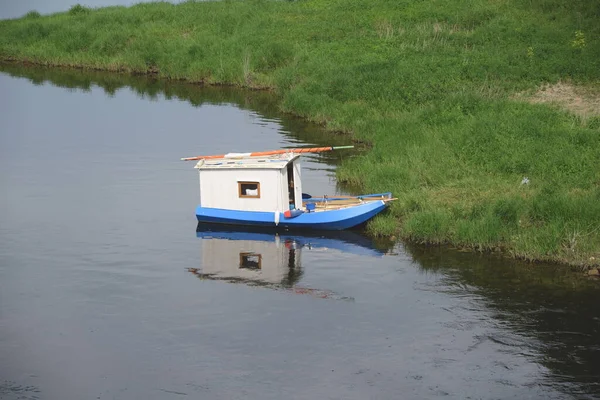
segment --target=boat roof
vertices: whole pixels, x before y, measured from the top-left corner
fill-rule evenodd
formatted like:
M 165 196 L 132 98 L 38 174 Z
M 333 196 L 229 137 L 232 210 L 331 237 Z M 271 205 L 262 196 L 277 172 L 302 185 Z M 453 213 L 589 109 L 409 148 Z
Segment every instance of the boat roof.
M 199 160 L 195 167 L 198 169 L 283 169 L 291 162 L 300 156 L 300 154 L 290 152 L 288 153 L 278 154 L 267 156 L 250 156 L 246 153 L 232 153 L 226 154 L 223 158 L 213 159 L 203 159 Z

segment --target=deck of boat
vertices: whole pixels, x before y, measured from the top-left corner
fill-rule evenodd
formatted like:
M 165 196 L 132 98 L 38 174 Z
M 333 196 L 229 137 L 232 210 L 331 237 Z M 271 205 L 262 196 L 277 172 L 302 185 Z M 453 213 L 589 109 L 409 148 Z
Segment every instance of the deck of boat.
M 306 208 L 307 204 L 315 204 L 315 211 L 320 211 L 341 209 L 358 205 L 370 202 L 383 200 L 385 202 L 393 200 L 390 196 L 364 196 L 366 197 L 357 196 L 353 197 L 350 196 L 346 197 L 338 197 L 313 199 L 303 202 L 303 207 Z

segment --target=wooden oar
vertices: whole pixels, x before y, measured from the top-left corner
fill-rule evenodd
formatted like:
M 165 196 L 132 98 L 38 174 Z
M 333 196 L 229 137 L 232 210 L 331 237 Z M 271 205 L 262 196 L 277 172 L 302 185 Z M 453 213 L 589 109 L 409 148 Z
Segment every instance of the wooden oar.
M 349 195 L 329 195 L 324 197 L 313 196 L 310 198 L 305 200 L 309 202 L 324 201 L 342 200 L 349 199 L 374 200 L 380 200 L 388 197 L 375 196 L 363 195 L 357 195 L 353 196 Z
M 357 200 L 368 201 L 387 200 L 391 194 L 384 193 L 383 195 L 388 195 L 387 197 L 380 195 L 375 195 L 371 194 L 365 195 L 326 195 L 322 197 L 317 196 L 313 196 L 309 198 L 303 199 L 306 202 L 316 202 L 344 200 L 353 199 Z
M 198 160 L 203 159 L 235 158 L 245 157 L 262 156 L 266 156 L 278 154 L 293 153 L 310 153 L 328 151 L 336 150 L 341 149 L 345 149 L 354 148 L 354 146 L 330 146 L 328 147 L 300 148 L 295 148 L 276 150 L 258 152 L 246 153 L 232 153 L 217 155 L 199 156 L 193 157 L 181 158 L 182 161 Z

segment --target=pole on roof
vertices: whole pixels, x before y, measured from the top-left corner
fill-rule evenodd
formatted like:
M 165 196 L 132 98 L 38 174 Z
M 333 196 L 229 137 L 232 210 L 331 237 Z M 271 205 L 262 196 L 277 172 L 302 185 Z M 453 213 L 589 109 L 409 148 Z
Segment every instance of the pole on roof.
M 206 159 L 233 158 L 237 158 L 259 156 L 266 156 L 278 154 L 293 153 L 313 153 L 320 152 L 354 148 L 354 146 L 331 146 L 327 147 L 298 148 L 283 149 L 248 153 L 230 153 L 217 155 L 197 156 L 193 157 L 181 158 L 182 161 L 188 161 Z

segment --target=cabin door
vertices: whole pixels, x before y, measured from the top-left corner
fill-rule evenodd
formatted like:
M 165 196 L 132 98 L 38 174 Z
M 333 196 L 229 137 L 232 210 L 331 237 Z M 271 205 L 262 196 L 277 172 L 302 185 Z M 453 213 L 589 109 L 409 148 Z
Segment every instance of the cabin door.
M 289 209 L 291 210 L 296 208 L 295 203 L 295 191 L 294 174 L 293 163 L 291 163 L 287 165 L 287 179 L 288 195 Z

